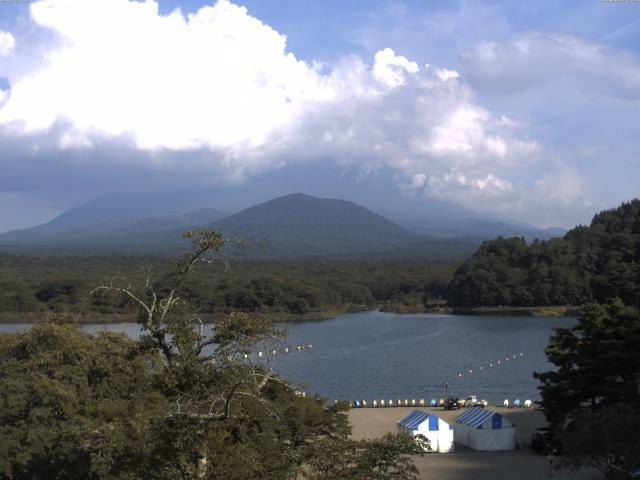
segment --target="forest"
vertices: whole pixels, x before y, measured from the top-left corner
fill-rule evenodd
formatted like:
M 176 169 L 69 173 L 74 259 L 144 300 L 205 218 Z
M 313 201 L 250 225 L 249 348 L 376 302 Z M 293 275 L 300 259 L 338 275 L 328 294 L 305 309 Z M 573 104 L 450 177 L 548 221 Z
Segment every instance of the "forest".
M 640 305 L 640 200 L 636 199 L 596 215 L 589 226 L 579 226 L 569 231 L 564 237 L 527 244 L 523 238 L 501 238 L 485 242 L 456 272 L 447 290 L 448 303 L 453 306 L 468 307 L 579 305 L 594 301 L 602 302 L 609 298 L 618 297 L 628 305 Z
M 380 307 L 392 311 L 423 311 L 426 306 L 442 303 L 449 283 L 457 265 L 452 263 L 436 263 L 424 261 L 330 262 L 241 261 L 234 260 L 225 265 L 224 261 L 201 266 L 184 282 L 183 289 L 185 297 L 205 316 L 239 311 L 269 313 L 278 319 L 294 318 L 320 318 L 342 312 Z M 71 313 L 82 314 L 83 319 L 107 321 L 131 315 L 135 310 L 130 301 L 121 299 L 114 303 L 112 299 L 89 295 L 89 291 L 102 284 L 125 286 L 142 282 L 148 274 L 160 286 L 168 270 L 166 257 L 115 256 L 47 256 L 0 254 L 0 317 L 6 321 L 27 320 L 49 314 Z

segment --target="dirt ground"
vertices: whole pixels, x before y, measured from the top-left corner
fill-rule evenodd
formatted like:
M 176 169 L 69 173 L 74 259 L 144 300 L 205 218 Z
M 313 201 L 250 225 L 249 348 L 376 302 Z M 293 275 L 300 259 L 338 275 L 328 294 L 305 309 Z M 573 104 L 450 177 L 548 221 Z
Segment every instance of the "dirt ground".
M 454 453 L 443 454 L 431 453 L 415 459 L 421 474 L 420 479 L 449 480 L 498 480 L 503 479 L 526 480 L 549 478 L 546 457 L 533 452 L 530 448 L 531 435 L 535 429 L 546 424 L 543 413 L 532 409 L 509 409 L 498 407 L 488 407 L 492 410 L 499 412 L 512 421 L 516 426 L 522 448 L 513 451 L 497 452 L 478 452 L 460 448 Z M 382 408 L 352 409 L 349 413 L 349 419 L 353 428 L 352 435 L 354 439 L 373 438 L 396 430 L 396 422 L 410 413 L 416 407 L 396 407 L 394 408 Z M 554 470 L 553 479 L 598 480 L 603 479 L 603 475 L 594 470 L 574 472 L 566 470 Z M 453 423 L 456 417 L 465 411 L 445 411 L 441 409 L 419 408 L 436 414 L 449 423 Z

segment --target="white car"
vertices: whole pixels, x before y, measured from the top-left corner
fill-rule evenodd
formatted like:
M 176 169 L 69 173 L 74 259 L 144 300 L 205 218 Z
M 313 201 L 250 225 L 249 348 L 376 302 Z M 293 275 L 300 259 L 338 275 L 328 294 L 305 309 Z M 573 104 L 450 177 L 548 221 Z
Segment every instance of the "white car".
M 479 401 L 475 395 L 472 395 L 467 397 L 465 401 L 465 406 L 472 407 L 486 407 L 488 403 L 485 399 Z

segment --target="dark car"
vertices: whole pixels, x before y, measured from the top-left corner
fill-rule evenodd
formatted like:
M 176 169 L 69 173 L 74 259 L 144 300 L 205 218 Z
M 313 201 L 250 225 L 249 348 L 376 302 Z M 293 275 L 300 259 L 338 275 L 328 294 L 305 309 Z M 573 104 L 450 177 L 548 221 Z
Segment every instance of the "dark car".
M 445 401 L 444 405 L 444 409 L 447 410 L 456 410 L 460 409 L 460 406 L 459 399 L 455 397 L 450 397 Z
M 531 442 L 531 449 L 541 454 L 545 454 L 553 453 L 557 455 L 559 454 L 561 450 L 559 442 L 554 437 L 554 433 L 549 427 L 538 428 L 532 435 Z

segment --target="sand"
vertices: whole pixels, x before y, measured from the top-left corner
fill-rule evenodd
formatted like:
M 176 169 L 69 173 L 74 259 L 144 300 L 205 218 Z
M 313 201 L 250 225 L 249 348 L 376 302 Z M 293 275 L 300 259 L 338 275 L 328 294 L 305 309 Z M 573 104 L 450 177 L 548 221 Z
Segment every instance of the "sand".
M 511 479 L 524 480 L 548 478 L 548 466 L 546 457 L 535 452 L 530 449 L 531 434 L 539 427 L 544 426 L 546 422 L 542 412 L 531 409 L 508 409 L 500 407 L 488 407 L 506 416 L 516 425 L 522 448 L 514 451 L 496 452 L 478 452 L 460 448 L 456 452 L 445 454 L 430 453 L 422 457 L 416 457 L 415 461 L 420 471 L 420 479 L 455 480 L 488 480 Z M 388 432 L 396 432 L 396 422 L 413 411 L 415 407 L 351 409 L 349 413 L 349 419 L 353 428 L 352 437 L 358 439 L 378 437 Z M 559 479 L 594 480 L 603 478 L 602 474 L 594 470 L 574 472 L 566 470 L 554 471 L 554 478 Z M 434 412 L 447 422 L 451 423 L 465 410 L 453 411 L 443 411 L 442 409 L 418 408 L 422 410 Z

